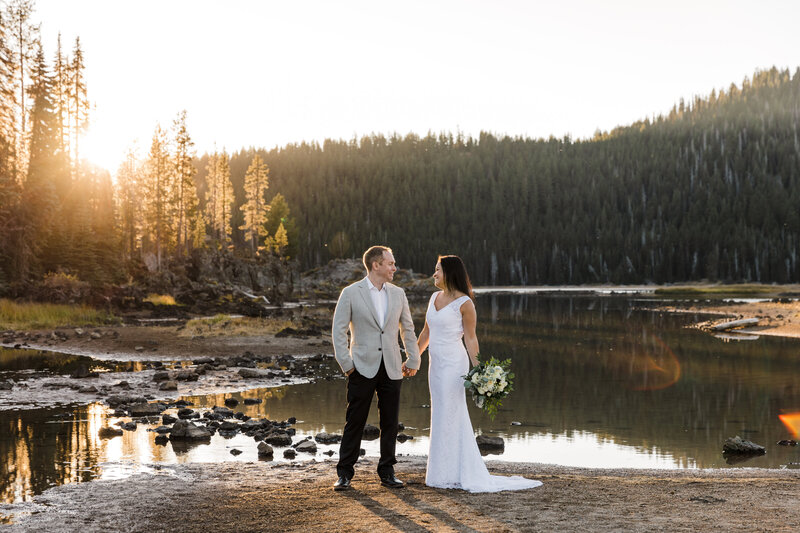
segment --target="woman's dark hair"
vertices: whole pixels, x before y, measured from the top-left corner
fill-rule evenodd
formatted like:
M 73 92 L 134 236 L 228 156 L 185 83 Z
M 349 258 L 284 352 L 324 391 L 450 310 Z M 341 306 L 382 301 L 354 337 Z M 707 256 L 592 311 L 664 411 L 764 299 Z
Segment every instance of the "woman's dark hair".
M 438 261 L 442 267 L 444 289 L 451 291 L 457 290 L 467 295 L 474 300 L 474 295 L 472 289 L 471 283 L 464 264 L 460 257 L 453 255 L 446 255 L 444 256 L 439 256 Z

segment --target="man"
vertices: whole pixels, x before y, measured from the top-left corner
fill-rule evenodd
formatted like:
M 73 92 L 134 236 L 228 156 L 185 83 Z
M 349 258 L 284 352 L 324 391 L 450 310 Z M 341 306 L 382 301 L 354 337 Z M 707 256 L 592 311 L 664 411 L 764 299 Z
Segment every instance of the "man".
M 347 399 L 346 422 L 340 447 L 340 457 L 337 466 L 338 479 L 333 490 L 345 490 L 350 488 L 356 462 L 359 456 L 361 440 L 373 397 L 377 392 L 380 421 L 380 458 L 377 469 L 382 485 L 391 488 L 403 487 L 403 482 L 396 478 L 394 472 L 396 439 L 399 420 L 399 398 L 403 375 L 413 376 L 420 367 L 420 358 L 407 298 L 402 289 L 390 283 L 396 270 L 395 260 L 390 248 L 375 245 L 364 252 L 363 261 L 368 276 L 342 290 L 334 313 L 332 333 L 335 356 L 347 378 Z M 403 363 L 398 342 L 398 329 L 401 333 L 408 359 Z M 347 332 L 349 328 L 350 341 L 348 349 Z

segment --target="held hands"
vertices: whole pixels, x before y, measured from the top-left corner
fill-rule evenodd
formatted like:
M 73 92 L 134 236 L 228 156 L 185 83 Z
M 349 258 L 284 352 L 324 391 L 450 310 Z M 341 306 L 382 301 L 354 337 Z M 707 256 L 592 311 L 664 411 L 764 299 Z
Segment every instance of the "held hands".
M 403 363 L 401 367 L 401 370 L 404 377 L 412 377 L 417 373 L 417 369 L 411 369 L 407 367 L 405 363 Z

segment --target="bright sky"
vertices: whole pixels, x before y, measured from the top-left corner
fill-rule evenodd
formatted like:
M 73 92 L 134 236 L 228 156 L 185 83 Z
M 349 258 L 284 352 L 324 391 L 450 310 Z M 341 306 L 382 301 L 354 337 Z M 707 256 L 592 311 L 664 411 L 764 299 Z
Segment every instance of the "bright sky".
M 268 147 L 306 140 L 347 139 L 372 133 L 462 132 L 474 136 L 481 131 L 535 137 L 572 135 L 576 139 L 666 111 L 681 97 L 706 94 L 773 65 L 794 71 L 800 64 L 800 2 L 775 0 L 561 0 L 548 2 L 500 0 L 307 1 L 105 0 L 38 0 L 34 19 L 40 21 L 47 57 L 52 60 L 58 31 L 68 51 L 79 35 L 86 55 L 89 98 L 94 107 L 90 144 L 92 160 L 114 171 L 133 141 L 144 156 L 156 125 L 169 126 L 179 111 L 186 109 L 188 126 L 199 153 L 217 148 Z

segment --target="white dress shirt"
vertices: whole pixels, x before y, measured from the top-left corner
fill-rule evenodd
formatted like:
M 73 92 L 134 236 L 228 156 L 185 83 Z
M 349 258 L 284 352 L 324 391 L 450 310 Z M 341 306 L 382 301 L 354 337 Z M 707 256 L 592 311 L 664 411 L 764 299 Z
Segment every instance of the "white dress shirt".
M 388 294 L 385 288 L 385 284 L 379 289 L 375 287 L 371 280 L 367 277 L 370 294 L 373 304 L 377 312 L 379 324 L 382 328 L 384 326 L 385 322 L 386 313 L 388 305 Z

